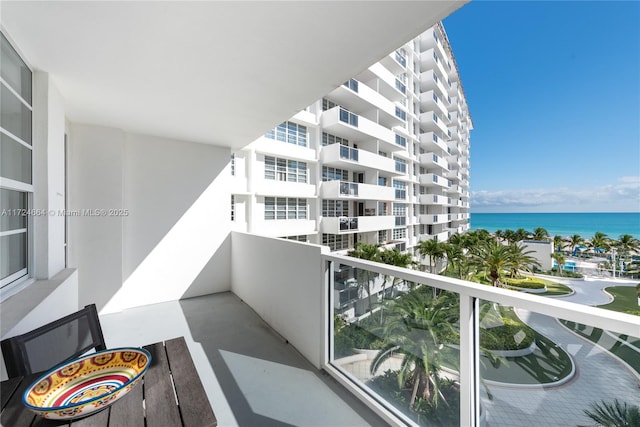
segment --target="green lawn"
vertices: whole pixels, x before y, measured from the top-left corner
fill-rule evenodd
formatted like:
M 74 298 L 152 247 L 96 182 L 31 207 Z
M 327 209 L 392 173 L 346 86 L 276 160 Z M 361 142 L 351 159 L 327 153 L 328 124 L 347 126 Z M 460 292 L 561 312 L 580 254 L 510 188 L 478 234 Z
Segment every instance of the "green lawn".
M 635 288 L 630 286 L 626 287 L 620 286 L 610 287 L 604 289 L 614 297 L 614 301 L 608 304 L 598 306 L 601 308 L 621 312 L 633 310 L 639 311 L 640 307 L 638 306 L 636 292 Z

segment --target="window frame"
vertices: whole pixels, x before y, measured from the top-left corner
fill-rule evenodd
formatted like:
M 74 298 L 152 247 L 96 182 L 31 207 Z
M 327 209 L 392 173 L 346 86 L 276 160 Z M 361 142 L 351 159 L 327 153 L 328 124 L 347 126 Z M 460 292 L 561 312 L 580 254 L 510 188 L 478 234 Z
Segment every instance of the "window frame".
M 24 221 L 19 228 L 9 228 L 5 230 L 0 229 L 0 238 L 24 234 L 23 246 L 19 249 L 24 252 L 24 266 L 18 270 L 0 278 L 0 300 L 3 300 L 33 281 L 33 215 L 31 214 L 33 205 L 34 186 L 33 182 L 35 133 L 34 118 L 35 84 L 34 85 L 33 67 L 25 60 L 24 56 L 4 30 L 0 31 L 3 46 L 5 43 L 21 63 L 20 71 L 28 71 L 29 83 L 28 92 L 24 94 L 12 86 L 10 82 L 0 75 L 0 87 L 15 99 L 23 112 L 25 108 L 29 113 L 29 124 L 28 129 L 23 129 L 26 135 L 16 135 L 6 128 L 0 128 L 0 132 L 3 138 L 7 138 L 9 142 L 18 144 L 30 152 L 29 170 L 28 177 L 23 181 L 7 177 L 0 176 L 0 189 L 20 193 L 23 200 L 22 205 L 16 209 L 3 207 L 1 214 L 4 216 L 13 215 L 25 216 Z M 23 139 L 24 136 L 28 137 L 28 140 Z M 9 248 L 9 254 L 13 254 Z

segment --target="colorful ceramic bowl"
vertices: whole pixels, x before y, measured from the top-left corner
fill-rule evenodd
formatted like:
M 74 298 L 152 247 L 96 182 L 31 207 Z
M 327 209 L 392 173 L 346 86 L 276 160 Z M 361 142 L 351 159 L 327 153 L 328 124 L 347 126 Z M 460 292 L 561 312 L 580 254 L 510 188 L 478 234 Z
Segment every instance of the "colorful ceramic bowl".
M 26 407 L 42 417 L 50 419 L 69 419 L 83 417 L 106 407 L 129 392 L 140 380 L 150 365 L 151 357 L 148 351 L 140 348 L 116 348 L 94 353 L 72 360 L 49 371 L 28 387 L 23 396 L 23 402 Z

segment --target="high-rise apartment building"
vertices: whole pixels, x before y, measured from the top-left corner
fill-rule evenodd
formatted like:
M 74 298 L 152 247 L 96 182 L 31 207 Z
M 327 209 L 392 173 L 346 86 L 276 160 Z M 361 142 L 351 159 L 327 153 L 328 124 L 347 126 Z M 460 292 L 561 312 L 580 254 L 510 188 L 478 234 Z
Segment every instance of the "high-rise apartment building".
M 469 229 L 469 137 L 473 126 L 456 63 L 443 26 L 439 23 L 382 59 L 240 151 L 233 152 L 232 165 L 233 183 L 232 212 L 234 229 L 328 245 L 332 251 L 348 250 L 358 242 L 383 245 L 407 251 L 426 239 L 446 240 L 452 234 Z

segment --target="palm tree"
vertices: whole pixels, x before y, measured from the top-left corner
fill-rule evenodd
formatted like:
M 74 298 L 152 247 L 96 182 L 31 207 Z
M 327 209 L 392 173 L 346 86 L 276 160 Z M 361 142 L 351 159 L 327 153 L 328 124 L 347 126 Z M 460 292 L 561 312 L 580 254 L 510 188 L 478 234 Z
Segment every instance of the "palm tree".
M 599 425 L 610 427 L 635 427 L 640 426 L 640 407 L 619 402 L 616 398 L 611 404 L 604 401 L 591 404 L 591 410 L 584 410 L 584 413 Z
M 550 254 L 551 258 L 555 260 L 558 266 L 558 272 L 561 277 L 562 275 L 562 271 L 563 267 L 566 263 L 564 255 L 560 252 L 552 252 L 554 253 Z
M 601 232 L 596 232 L 589 242 L 589 247 L 594 250 L 598 249 L 609 250 L 610 248 L 609 240 L 606 234 Z
M 517 241 L 518 239 L 518 237 L 514 231 L 510 229 L 506 229 L 503 235 L 504 241 L 505 239 L 507 243 L 513 243 Z
M 414 267 L 416 263 L 414 262 L 413 258 L 410 253 L 401 253 L 398 249 L 394 248 L 395 249 L 387 249 L 383 250 L 380 254 L 380 262 L 398 267 L 406 268 L 410 268 Z M 386 275 L 384 279 L 383 286 L 383 300 L 385 294 L 386 288 L 386 284 L 390 277 L 391 276 Z M 392 291 L 397 286 L 399 279 L 395 277 L 393 277 L 391 285 Z
M 527 239 L 532 234 L 522 228 L 520 228 L 515 231 L 515 234 L 517 241 L 521 241 Z
M 564 246 L 565 241 L 562 236 L 558 235 L 555 235 L 553 239 L 554 249 L 554 251 L 559 252 L 561 252 L 565 245 Z
M 504 232 L 500 229 L 499 229 L 494 232 L 494 234 L 495 238 L 499 241 L 502 241 L 504 238 Z
M 572 255 L 575 251 L 576 247 L 581 245 L 584 243 L 584 239 L 579 235 L 578 234 L 574 234 L 568 238 L 568 242 L 571 248 Z
M 449 272 L 455 272 L 457 277 L 463 280 L 468 273 L 468 266 L 467 259 L 464 248 L 460 245 L 450 243 L 446 243 L 444 247 L 447 261 L 447 267 L 446 267 Z
M 381 253 L 379 249 L 379 245 L 368 244 L 360 242 L 358 242 L 353 249 L 348 252 L 347 255 L 357 258 L 379 262 Z M 364 269 L 357 269 L 356 272 L 358 286 L 362 295 L 362 290 L 366 291 L 368 302 L 368 306 L 367 310 L 370 314 L 372 310 L 371 291 L 371 283 L 373 279 L 373 274 L 371 271 Z
M 535 251 L 525 251 L 527 245 L 515 244 L 508 245 L 509 251 L 511 275 L 512 278 L 518 276 L 520 270 L 531 272 L 534 266 L 540 268 L 541 264 L 535 257 L 529 255 Z
M 533 240 L 542 241 L 546 240 L 549 236 L 548 232 L 545 228 L 541 227 L 537 227 L 534 231 L 532 237 Z
M 477 271 L 482 271 L 489 275 L 493 286 L 498 286 L 500 278 L 505 271 L 511 271 L 512 267 L 512 259 L 510 246 L 503 245 L 494 240 L 482 242 L 472 249 L 470 253 L 471 257 L 469 262 L 476 267 Z
M 418 395 L 436 407 L 442 396 L 440 392 L 442 380 L 439 374 L 441 367 L 440 351 L 446 342 L 457 342 L 459 333 L 457 295 L 450 292 L 443 292 L 437 297 L 424 286 L 412 290 L 398 299 L 388 301 L 388 317 L 383 328 L 385 345 L 373 360 L 369 370 L 373 375 L 383 363 L 395 354 L 399 353 L 404 355 L 398 374 L 398 384 L 400 388 L 410 386 L 412 390 L 409 406 L 413 409 Z
M 615 247 L 619 249 L 620 253 L 627 256 L 630 252 L 640 252 L 640 240 L 639 240 L 628 234 L 619 235 L 619 239 L 614 243 Z
M 436 265 L 437 260 L 442 259 L 445 253 L 444 250 L 443 242 L 440 242 L 434 239 L 426 240 L 420 242 L 418 246 L 418 251 L 421 256 L 429 256 L 429 272 L 434 274 L 435 263 Z

